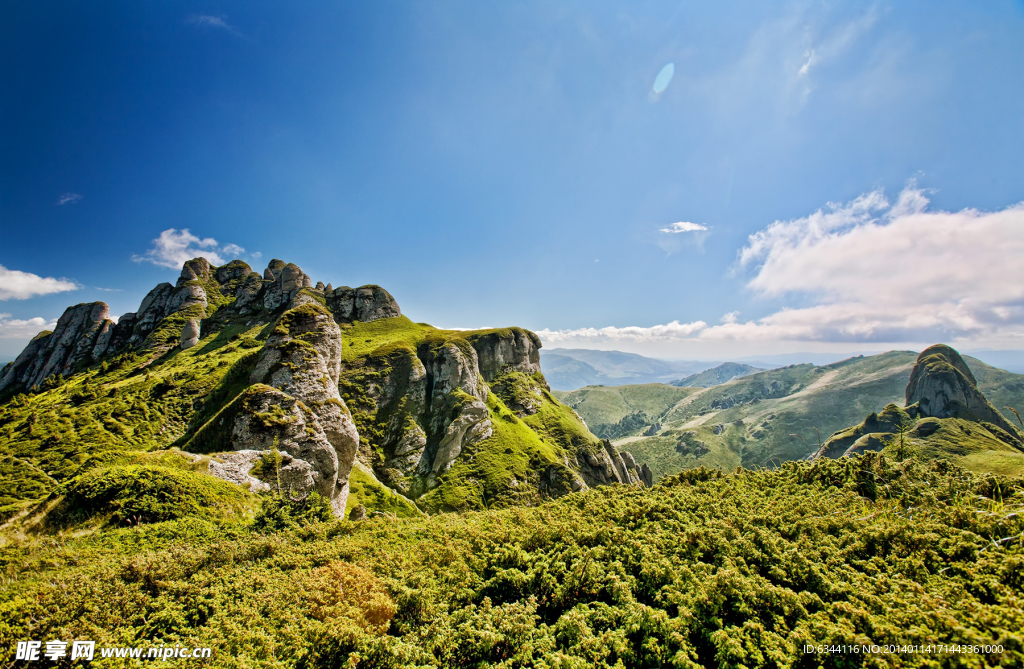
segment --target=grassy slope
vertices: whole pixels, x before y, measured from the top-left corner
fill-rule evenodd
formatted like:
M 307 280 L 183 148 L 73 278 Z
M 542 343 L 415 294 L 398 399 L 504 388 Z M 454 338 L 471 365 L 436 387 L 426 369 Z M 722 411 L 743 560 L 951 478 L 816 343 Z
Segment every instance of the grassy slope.
M 663 384 L 644 384 L 625 386 L 590 386 L 570 392 L 554 392 L 555 396 L 563 403 L 575 409 L 595 433 L 599 435 L 602 428 L 614 425 L 630 414 L 641 412 L 655 420 L 664 414 L 668 409 L 701 389 L 695 388 L 679 388 Z
M 649 464 L 657 476 L 702 464 L 710 466 L 759 466 L 803 457 L 816 448 L 816 427 L 823 440 L 836 431 L 860 423 L 869 412 L 879 411 L 888 403 L 904 404 L 904 390 L 917 355 L 911 352 L 892 352 L 875 356 L 860 357 L 825 366 L 800 365 L 762 372 L 708 389 L 691 389 L 692 395 L 674 403 L 665 395 L 661 404 L 647 404 L 649 415 L 665 425 L 659 437 L 620 439 L 615 443 Z M 618 421 L 634 391 L 646 398 L 659 397 L 650 393 L 649 386 L 626 386 L 614 388 L 587 388 L 562 395 L 564 400 L 578 410 L 591 426 Z M 1004 406 L 1024 407 L 1024 376 L 993 368 L 973 358 L 967 358 L 982 391 L 1000 410 Z M 680 431 L 696 431 L 696 437 L 707 444 L 711 451 L 704 456 L 680 455 L 675 449 Z M 1011 456 L 993 456 L 992 470 L 1007 471 L 1016 459 Z M 972 467 L 989 468 L 980 455 L 962 461 Z M 728 409 L 712 408 L 712 404 L 732 399 L 744 402 Z M 766 396 L 762 390 L 775 381 L 780 389 Z M 720 424 L 727 429 L 720 435 L 713 435 L 713 426 Z M 805 441 L 791 436 L 798 433 Z
M 146 452 L 169 448 L 199 424 L 205 415 L 242 388 L 253 355 L 252 336 L 260 331 L 256 328 L 247 332 L 240 328 L 231 335 L 210 335 L 193 348 L 183 351 L 176 349 L 162 355 L 149 351 L 136 355 L 124 355 L 66 379 L 59 387 L 14 399 L 0 407 L 0 441 L 3 453 L 0 459 L 0 502 L 6 506 L 0 513 L 7 515 L 14 509 L 49 492 L 54 484 L 64 483 L 93 467 L 135 458 Z
M 1024 481 L 985 478 L 938 465 L 888 464 L 873 458 L 788 464 L 777 471 L 746 471 L 717 479 L 700 470 L 651 490 L 612 486 L 572 495 L 542 506 L 398 520 L 379 517 L 362 523 L 332 522 L 281 533 L 257 534 L 243 524 L 187 519 L 50 540 L 27 539 L 8 542 L 0 556 L 0 647 L 10 650 L 18 639 L 95 639 L 99 646 L 141 643 L 212 647 L 216 667 L 618 667 L 626 666 L 709 667 L 851 666 L 1018 665 L 1024 663 L 1024 548 L 1019 540 L 1002 540 L 1024 533 Z M 803 655 L 803 644 L 894 644 L 1001 644 L 1003 654 Z

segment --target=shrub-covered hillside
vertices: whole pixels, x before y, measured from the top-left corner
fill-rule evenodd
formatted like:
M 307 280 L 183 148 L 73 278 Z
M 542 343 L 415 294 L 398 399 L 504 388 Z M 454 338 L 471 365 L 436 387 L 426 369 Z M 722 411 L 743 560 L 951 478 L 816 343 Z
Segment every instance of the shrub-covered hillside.
M 274 531 L 281 523 L 250 524 L 208 517 L 191 517 L 91 534 L 8 540 L 1 554 L 0 645 L 7 653 L 18 639 L 94 639 L 101 645 L 146 643 L 213 647 L 212 667 L 614 667 L 1021 666 L 1024 660 L 1024 480 L 972 474 L 943 462 L 893 461 L 882 454 L 786 464 L 776 470 L 721 472 L 702 469 L 687 471 L 651 489 L 608 485 L 540 505 L 402 520 L 382 516 L 361 522 L 304 520 L 298 529 Z M 805 654 L 804 645 L 1001 645 L 1002 653 Z

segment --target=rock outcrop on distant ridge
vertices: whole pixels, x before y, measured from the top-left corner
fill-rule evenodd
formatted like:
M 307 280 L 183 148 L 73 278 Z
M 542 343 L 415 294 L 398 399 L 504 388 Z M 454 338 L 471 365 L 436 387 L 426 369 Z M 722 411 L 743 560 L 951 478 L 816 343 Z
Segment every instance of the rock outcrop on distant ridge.
M 978 388 L 976 379 L 967 364 L 956 350 L 944 344 L 937 344 L 922 351 L 918 357 L 905 392 L 906 406 L 902 408 L 890 403 L 879 413 L 870 413 L 860 425 L 838 431 L 829 437 L 809 459 L 839 457 L 881 450 L 894 441 L 893 436 L 901 432 L 906 443 L 926 441 L 943 428 L 943 421 L 954 420 L 978 424 L 976 439 L 1024 450 L 1024 436 L 985 397 Z M 950 431 L 955 432 L 963 426 L 949 425 Z
M 1016 430 L 984 396 L 977 388 L 977 381 L 964 360 L 956 350 L 946 345 L 938 344 L 922 351 L 912 372 L 906 391 L 906 405 L 908 413 L 922 417 L 948 418 L 953 417 L 977 421 L 986 421 L 1012 433 Z

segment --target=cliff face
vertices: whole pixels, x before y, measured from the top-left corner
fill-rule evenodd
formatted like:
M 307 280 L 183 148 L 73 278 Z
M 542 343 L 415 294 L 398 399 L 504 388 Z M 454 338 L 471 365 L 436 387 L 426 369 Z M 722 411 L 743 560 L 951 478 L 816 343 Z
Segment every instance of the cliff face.
M 166 393 L 180 397 L 154 445 L 211 455 L 209 472 L 231 481 L 301 497 L 316 492 L 328 500 L 338 517 L 346 513 L 355 463 L 398 493 L 410 496 L 426 511 L 527 503 L 603 484 L 651 485 L 642 467 L 592 435 L 577 415 L 552 397 L 540 369 L 540 339 L 521 327 L 469 332 L 441 330 L 407 320 L 390 293 L 376 285 L 334 288 L 312 280 L 297 265 L 274 259 L 261 274 L 238 260 L 219 267 L 200 257 L 185 263 L 177 280 L 153 287 L 136 311 L 111 320 L 107 306 L 100 302 L 69 307 L 51 333 L 40 333 L 0 375 L 0 392 L 58 389 L 84 375 L 84 390 L 76 390 L 76 404 L 110 396 L 118 408 L 105 418 L 105 429 L 128 440 L 134 435 L 118 426 L 128 411 L 158 410 Z M 276 449 L 281 458 L 272 476 L 261 468 L 267 451 Z M 91 383 L 103 384 L 108 368 L 116 370 L 120 385 L 95 391 Z M 119 399 L 135 384 L 147 388 L 145 400 Z M 204 381 L 211 369 L 221 370 L 216 385 Z M 231 352 L 234 363 L 216 362 L 222 352 Z
M 0 380 L 0 391 L 14 384 L 30 387 L 38 385 L 51 376 L 67 376 L 82 365 L 86 365 L 101 357 L 108 349 L 115 324 L 110 320 L 108 306 L 101 302 L 80 304 L 67 308 L 51 333 L 40 333 L 5 370 Z

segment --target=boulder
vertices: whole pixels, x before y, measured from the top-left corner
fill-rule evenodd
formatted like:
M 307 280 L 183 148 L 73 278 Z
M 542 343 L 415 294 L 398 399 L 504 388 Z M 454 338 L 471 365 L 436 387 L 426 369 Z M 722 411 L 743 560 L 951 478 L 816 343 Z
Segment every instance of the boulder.
M 348 519 L 351 521 L 360 521 L 364 520 L 367 516 L 365 505 L 360 504 L 353 507 L 350 512 Z
M 200 323 L 195 319 L 189 319 L 183 327 L 180 337 L 180 347 L 184 350 L 193 347 L 198 343 L 200 336 Z
M 376 285 L 367 285 L 354 289 L 344 286 L 325 293 L 328 307 L 332 312 L 338 322 L 350 322 L 354 321 L 367 322 L 400 316 L 401 312 L 394 298 L 384 289 Z
M 348 481 L 338 481 L 339 464 L 336 450 L 328 439 L 315 413 L 302 402 L 287 394 L 263 384 L 256 384 L 249 387 L 198 431 L 186 445 L 185 450 L 198 453 L 214 453 L 227 450 L 267 452 L 276 447 L 282 455 L 281 465 L 275 476 L 263 478 L 273 488 L 277 488 L 279 478 L 281 491 L 292 496 L 304 496 L 315 490 L 329 500 L 336 516 L 343 515 L 348 492 Z

